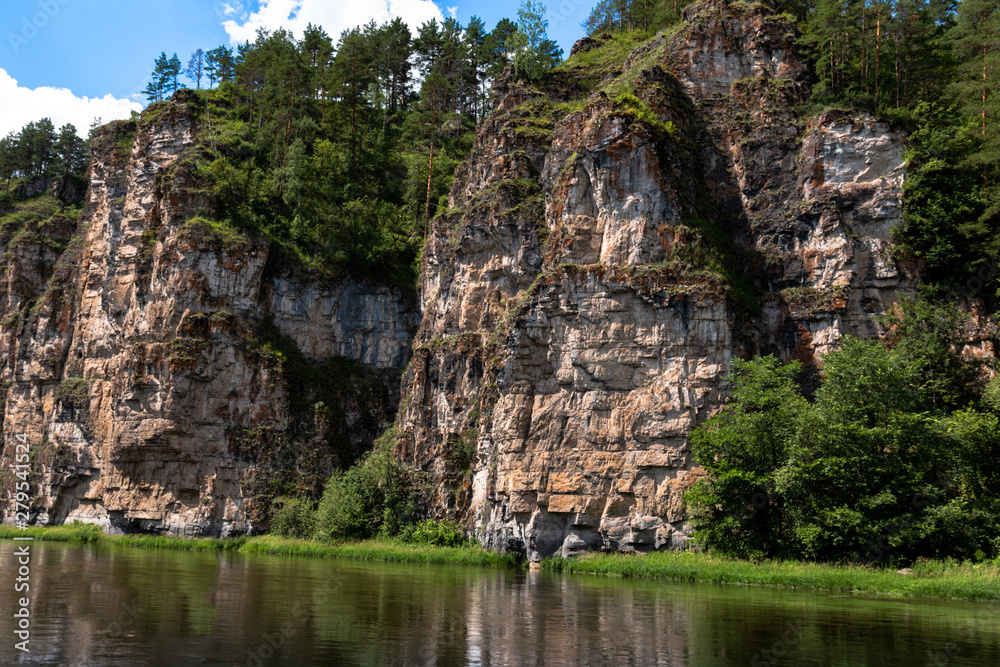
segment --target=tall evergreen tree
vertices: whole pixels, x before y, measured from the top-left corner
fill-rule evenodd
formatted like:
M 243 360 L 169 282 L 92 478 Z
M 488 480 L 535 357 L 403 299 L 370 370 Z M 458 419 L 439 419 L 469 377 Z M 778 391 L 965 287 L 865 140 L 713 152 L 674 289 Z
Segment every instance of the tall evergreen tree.
M 981 147 L 969 160 L 980 169 L 988 206 L 983 217 L 990 217 L 1000 214 L 1000 187 L 998 169 L 1000 162 L 1000 80 L 1000 5 L 994 0 L 962 0 L 957 6 L 957 21 L 952 33 L 959 69 L 959 77 L 953 88 L 965 111 L 978 122 Z
M 0 141 L 0 179 L 6 180 L 5 191 L 9 191 L 11 180 L 17 169 L 17 160 L 16 156 L 17 146 L 17 138 L 15 133 L 11 132 Z
M 210 86 L 214 86 L 217 82 L 220 83 L 231 81 L 235 78 L 235 62 L 232 49 L 222 46 L 220 46 L 209 51 L 205 57 L 205 73 L 209 80 Z
M 169 60 L 164 52 L 162 52 L 155 62 L 153 71 L 149 82 L 143 92 L 150 103 L 161 101 L 165 98 L 167 81 L 168 80 Z
M 165 79 L 164 91 L 172 94 L 184 86 L 180 83 L 179 79 L 182 69 L 182 63 L 175 52 L 167 63 L 164 73 Z
M 517 31 L 517 23 L 505 18 L 500 20 L 484 41 L 484 67 L 486 75 L 489 79 L 498 79 L 511 63 L 511 59 L 508 44 L 509 40 Z
M 465 29 L 463 37 L 465 50 L 469 60 L 468 64 L 470 81 L 469 87 L 471 102 L 471 112 L 474 120 L 478 123 L 481 117 L 481 113 L 484 106 L 485 91 L 482 87 L 486 80 L 484 50 L 487 34 L 483 21 L 477 16 L 473 16 Z
M 86 169 L 88 158 L 88 147 L 86 142 L 78 136 L 76 128 L 71 124 L 65 124 L 60 130 L 54 145 L 54 151 L 57 158 L 56 163 L 59 173 L 64 176 L 83 173 Z

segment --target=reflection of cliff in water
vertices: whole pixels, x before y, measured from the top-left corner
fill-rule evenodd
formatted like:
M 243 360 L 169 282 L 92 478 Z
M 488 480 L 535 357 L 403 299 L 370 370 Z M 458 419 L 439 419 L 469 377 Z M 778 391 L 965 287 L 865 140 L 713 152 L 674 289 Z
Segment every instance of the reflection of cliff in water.
M 958 603 L 876 601 L 770 589 L 684 584 L 452 567 L 390 565 L 233 554 L 90 548 L 44 543 L 32 545 L 32 658 L 47 664 L 90 666 L 143 665 L 660 665 L 679 667 L 767 664 L 763 651 L 786 652 L 782 665 L 925 664 L 928 655 L 951 649 L 948 666 L 1000 664 L 1000 623 L 990 606 Z M 0 644 L 0 665 L 18 661 L 11 642 Z M 0 606 L 14 608 L 14 587 L 0 587 Z M 16 544 L 0 540 L 0 562 L 9 563 Z M 0 619 L 0 631 L 11 637 L 13 618 Z

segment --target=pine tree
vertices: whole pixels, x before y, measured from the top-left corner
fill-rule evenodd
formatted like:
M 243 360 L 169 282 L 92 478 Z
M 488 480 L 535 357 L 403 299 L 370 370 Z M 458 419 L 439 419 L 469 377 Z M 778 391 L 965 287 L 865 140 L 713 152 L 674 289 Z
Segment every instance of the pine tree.
M 60 173 L 64 176 L 83 173 L 87 167 L 88 153 L 88 147 L 86 142 L 78 136 L 76 128 L 71 124 L 65 124 L 60 130 L 54 145 L 56 160 Z
M 484 49 L 487 33 L 483 21 L 477 16 L 473 16 L 464 32 L 464 44 L 468 59 L 470 79 L 469 84 L 469 95 L 472 106 L 471 111 L 473 119 L 477 124 L 480 120 L 481 112 L 484 107 L 484 91 L 482 85 L 486 80 L 485 72 Z
M 381 52 L 390 81 L 388 98 L 389 102 L 389 113 L 393 114 L 405 108 L 411 76 L 411 70 L 410 59 L 412 51 L 412 36 L 407 25 L 398 17 L 383 27 L 382 47 Z
M 164 52 L 162 52 L 155 62 L 150 81 L 143 92 L 149 102 L 153 103 L 158 102 L 163 100 L 166 92 L 167 74 L 169 67 L 169 60 Z
M 196 89 L 200 90 L 201 82 L 205 72 L 205 53 L 200 47 L 192 55 L 185 71 L 188 78 L 196 83 Z
M 205 63 L 204 70 L 209 80 L 211 88 L 217 83 L 221 83 L 233 80 L 235 75 L 235 63 L 232 50 L 224 46 L 220 46 L 215 49 L 210 50 L 205 56 Z
M 16 162 L 17 138 L 15 133 L 11 132 L 0 141 L 0 179 L 6 180 L 5 191 L 9 192 L 11 180 L 17 168 Z
M 304 66 L 310 74 L 308 82 L 308 92 L 310 99 L 316 100 L 326 95 L 326 83 L 333 58 L 334 48 L 330 36 L 321 28 L 310 23 L 305 30 L 300 45 Z
M 987 201 L 987 210 L 983 217 L 988 218 L 1000 214 L 1000 185 L 997 171 L 1000 164 L 1000 82 L 1000 5 L 994 0 L 962 0 L 957 7 L 957 21 L 951 35 L 954 41 L 959 77 L 952 87 L 967 114 L 977 120 L 981 144 L 979 149 L 969 160 L 981 170 L 984 191 Z
M 517 24 L 505 18 L 500 20 L 493 30 L 486 38 L 483 45 L 486 76 L 490 79 L 498 79 L 510 63 L 510 53 L 507 46 L 510 39 L 517 31 Z
M 166 69 L 164 73 L 166 78 L 164 88 L 165 93 L 170 92 L 171 94 L 184 87 L 179 81 L 182 69 L 182 63 L 175 52 L 167 64 Z
M 360 29 L 356 28 L 342 33 L 333 65 L 333 70 L 336 94 L 347 107 L 349 122 L 349 151 L 350 159 L 349 172 L 352 176 L 356 175 L 358 154 L 361 149 L 362 119 L 366 104 L 366 93 L 374 78 L 372 74 L 372 55 L 368 49 Z

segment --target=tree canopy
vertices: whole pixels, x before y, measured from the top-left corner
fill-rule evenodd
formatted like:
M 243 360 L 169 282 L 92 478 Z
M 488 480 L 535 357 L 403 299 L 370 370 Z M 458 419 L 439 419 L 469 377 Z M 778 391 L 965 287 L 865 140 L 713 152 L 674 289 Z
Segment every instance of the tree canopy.
M 0 179 L 5 180 L 5 190 L 9 190 L 12 178 L 27 178 L 37 176 L 82 176 L 86 171 L 89 159 L 89 148 L 87 142 L 78 136 L 76 128 L 71 124 L 65 124 L 57 132 L 49 117 L 27 124 L 19 133 L 10 133 L 0 141 Z
M 848 338 L 823 359 L 822 383 L 811 403 L 802 398 L 795 380 L 798 364 L 783 366 L 772 356 L 733 363 L 731 400 L 723 412 L 695 431 L 692 437 L 693 454 L 708 474 L 686 496 L 701 545 L 730 555 L 755 558 L 796 557 L 830 561 L 876 562 L 881 560 L 910 561 L 918 557 L 993 558 L 1000 556 L 1000 424 L 997 411 L 1000 381 L 985 388 L 976 385 L 974 363 L 960 355 L 957 313 L 919 300 L 905 302 L 896 317 L 894 347 Z
M 335 39 L 318 26 L 309 25 L 298 39 L 286 30 L 260 31 L 255 40 L 238 45 L 235 53 L 224 46 L 195 52 L 182 73 L 179 58 L 160 53 L 146 92 L 151 102 L 164 100 L 181 86 L 178 77 L 185 74 L 204 97 L 201 172 L 218 194 L 217 221 L 241 231 L 266 234 L 278 252 L 296 263 L 324 271 L 346 272 L 409 285 L 415 280 L 415 262 L 425 226 L 446 202 L 455 169 L 471 147 L 475 129 L 491 108 L 488 85 L 516 59 L 508 45 L 518 26 L 505 18 L 490 32 L 477 16 L 464 26 L 452 18 L 424 22 L 414 35 L 400 18 L 379 25 L 374 22 L 344 31 Z M 549 68 L 558 50 L 544 34 L 543 6 L 528 2 L 540 23 L 529 28 L 528 46 L 543 48 Z

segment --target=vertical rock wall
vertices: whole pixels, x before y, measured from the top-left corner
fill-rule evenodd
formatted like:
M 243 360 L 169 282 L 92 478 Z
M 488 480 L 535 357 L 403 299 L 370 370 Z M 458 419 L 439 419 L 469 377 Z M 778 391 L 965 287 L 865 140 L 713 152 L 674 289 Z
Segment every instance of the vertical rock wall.
M 878 120 L 842 112 L 802 119 L 795 111 L 809 83 L 789 25 L 763 5 L 711 1 L 688 8 L 683 28 L 652 40 L 631 54 L 620 71 L 607 73 L 581 105 L 560 71 L 535 89 L 504 81 L 496 86 L 497 104 L 452 192 L 452 213 L 437 219 L 425 249 L 421 295 L 424 312 L 399 416 L 400 455 L 433 480 L 432 505 L 439 514 L 460 517 L 488 546 L 521 552 L 531 559 L 592 549 L 643 550 L 680 547 L 688 538 L 680 494 L 700 476 L 687 444 L 689 430 L 719 409 L 726 395 L 724 379 L 733 355 L 773 352 L 811 364 L 843 335 L 877 336 L 876 314 L 914 286 L 912 272 L 893 261 L 889 229 L 900 219 L 903 136 Z M 577 52 L 598 46 L 590 39 Z
M 197 216 L 210 216 L 216 205 L 196 171 L 198 108 L 196 97 L 179 94 L 173 101 L 152 106 L 139 122 L 113 124 L 95 139 L 84 210 L 78 222 L 54 216 L 38 235 L 68 242 L 61 253 L 19 237 L 5 256 L 4 322 L 11 323 L 0 338 L 5 386 L 4 467 L 13 459 L 15 436 L 26 433 L 32 446 L 33 481 L 40 497 L 31 508 L 33 521 L 44 524 L 80 519 L 114 530 L 145 530 L 188 535 L 228 535 L 261 529 L 268 497 L 281 492 L 315 491 L 335 465 L 345 465 L 366 449 L 396 412 L 399 379 L 419 316 L 413 298 L 401 290 L 346 280 L 334 283 L 283 276 L 270 269 L 268 244 L 262 239 L 221 229 Z M 4 521 L 13 521 L 12 505 L 4 506 Z

